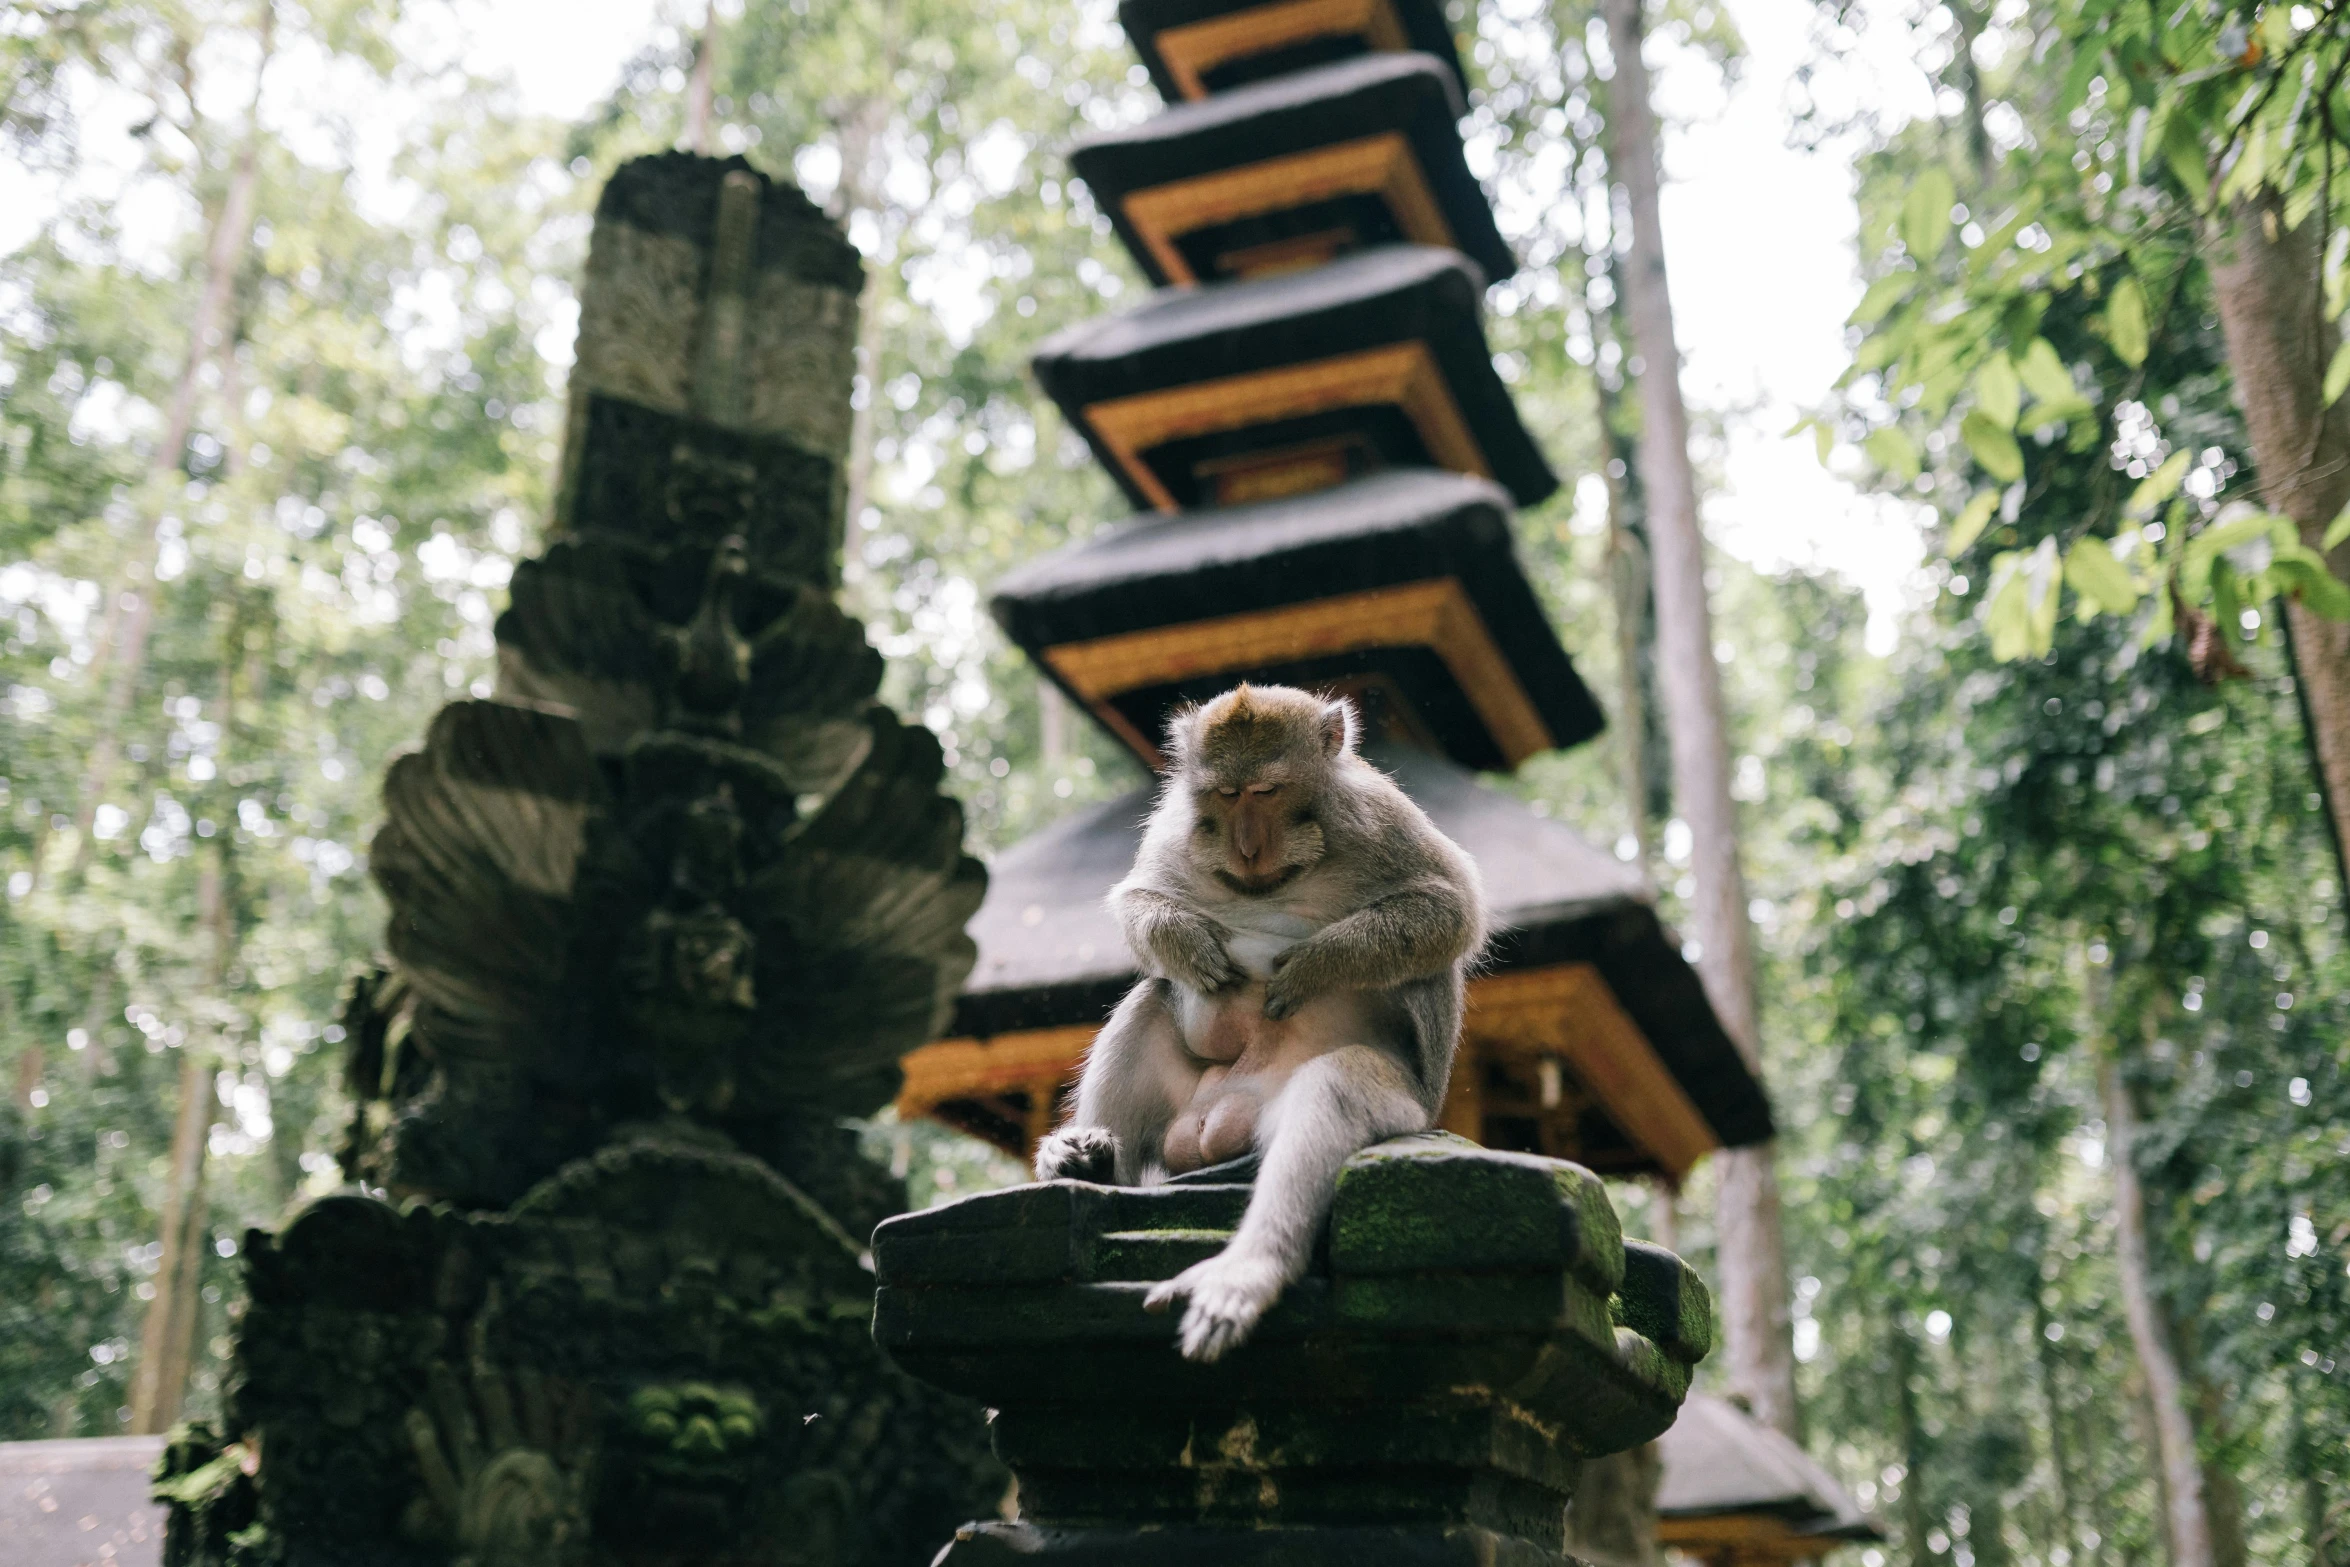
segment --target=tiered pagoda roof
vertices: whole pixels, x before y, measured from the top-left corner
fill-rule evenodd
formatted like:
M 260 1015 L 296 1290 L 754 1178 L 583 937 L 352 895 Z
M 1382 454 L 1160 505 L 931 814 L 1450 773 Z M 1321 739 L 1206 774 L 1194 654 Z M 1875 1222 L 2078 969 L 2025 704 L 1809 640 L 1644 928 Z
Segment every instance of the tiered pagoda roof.
M 1772 1567 L 1814 1560 L 1844 1546 L 1886 1539 L 1884 1533 L 1837 1480 L 1791 1438 L 1761 1423 L 1727 1400 L 1694 1393 L 1686 1399 L 1673 1426 L 1659 1440 L 1662 1473 L 1656 1499 L 1660 1543 L 1707 1567 Z
M 1565 654 L 1515 557 L 1507 495 L 1487 480 L 1429 469 L 1396 469 L 1322 491 L 1212 510 L 1139 518 L 1019 569 L 999 582 L 993 608 L 1008 633 L 1070 695 L 1149 759 L 1172 706 L 1213 696 L 1244 675 L 1308 686 L 1346 684 L 1389 725 L 1475 770 L 1506 770 L 1539 752 L 1580 743 L 1598 733 L 1605 720 Z M 1300 603 L 1299 584 L 1313 584 L 1314 597 Z
M 1440 63 L 1459 83 L 1463 80 L 1441 0 L 1177 0 L 1121 0 L 1119 22 L 1166 100 L 1174 104 L 1369 53 L 1414 51 Z
M 1423 53 L 1378 53 L 1255 84 L 1177 108 L 1140 125 L 1085 141 L 1072 155 L 1073 168 L 1107 210 L 1136 260 L 1159 286 L 1249 275 L 1330 258 L 1344 249 L 1392 240 L 1454 248 L 1469 256 L 1495 283 L 1515 272 L 1517 265 L 1467 164 L 1456 127 L 1463 111 L 1457 80 L 1448 66 Z
M 1037 377 L 1143 514 L 1007 575 L 992 602 L 999 623 L 1061 689 L 1150 764 L 1170 710 L 1252 678 L 1338 691 L 1356 699 L 1375 738 L 1367 750 L 1480 863 L 1501 934 L 1472 986 L 1465 1043 L 1442 1124 L 1493 1146 L 1570 1156 L 1603 1170 L 1682 1176 L 1707 1151 L 1768 1138 L 1769 1108 L 1655 910 L 1644 876 L 1474 777 L 1591 738 L 1604 722 L 1534 592 L 1512 538 L 1512 508 L 1547 498 L 1559 483 L 1495 370 L 1480 320 L 1484 288 L 1516 267 L 1462 153 L 1462 77 L 1437 0 L 1125 0 L 1121 20 L 1172 107 L 1148 123 L 1085 141 L 1072 160 L 1158 292 L 1132 310 L 1061 331 L 1036 356 Z M 972 933 L 981 953 L 948 1039 L 907 1057 L 901 1114 L 931 1114 L 1023 1153 L 1048 1129 L 1094 1031 L 1136 974 L 1102 899 L 1131 863 L 1150 797 L 1140 791 L 1076 815 L 1000 855 Z
M 1045 343 L 1034 361 L 1038 377 L 1136 503 L 1168 512 L 1298 492 L 1388 467 L 1436 467 L 1494 478 L 1522 505 L 1537 502 L 1555 491 L 1558 481 L 1522 424 L 1487 351 L 1478 317 L 1485 276 L 1458 251 L 1424 245 L 1380 245 L 1306 271 L 1282 272 L 1215 285 L 1164 290 L 1135 310 L 1068 329 Z

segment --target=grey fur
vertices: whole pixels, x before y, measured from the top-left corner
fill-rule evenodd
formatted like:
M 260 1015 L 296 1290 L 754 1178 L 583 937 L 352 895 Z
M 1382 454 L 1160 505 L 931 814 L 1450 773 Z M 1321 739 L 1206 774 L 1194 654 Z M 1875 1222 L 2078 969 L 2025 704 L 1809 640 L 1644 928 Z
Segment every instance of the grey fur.
M 1190 1103 L 1207 1063 L 1186 1044 L 1186 1023 L 1218 1005 L 1247 1004 L 1252 976 L 1262 987 L 1262 1016 L 1281 1021 L 1321 998 L 1356 996 L 1359 1002 L 1318 1013 L 1351 1033 L 1307 1036 L 1303 1060 L 1265 1101 L 1253 1137 L 1263 1162 L 1243 1221 L 1227 1249 L 1150 1292 L 1153 1310 L 1188 1296 L 1181 1338 L 1187 1356 L 1211 1361 L 1242 1340 L 1287 1284 L 1302 1275 L 1345 1158 L 1371 1143 L 1431 1126 L 1442 1105 L 1461 1026 L 1467 973 L 1487 934 L 1476 867 L 1387 776 L 1356 755 L 1353 709 L 1289 687 L 1246 687 L 1175 717 L 1168 738 L 1169 771 L 1131 872 L 1109 898 L 1146 977 L 1122 1001 L 1088 1052 L 1071 1121 L 1041 1146 L 1036 1167 L 1047 1178 L 1110 1166 L 1120 1184 L 1163 1180 L 1166 1132 Z M 1246 863 L 1249 874 L 1281 878 L 1261 889 L 1234 878 L 1236 832 L 1218 805 L 1279 813 L 1268 864 Z M 1287 931 L 1305 932 L 1252 965 L 1234 947 L 1261 955 Z

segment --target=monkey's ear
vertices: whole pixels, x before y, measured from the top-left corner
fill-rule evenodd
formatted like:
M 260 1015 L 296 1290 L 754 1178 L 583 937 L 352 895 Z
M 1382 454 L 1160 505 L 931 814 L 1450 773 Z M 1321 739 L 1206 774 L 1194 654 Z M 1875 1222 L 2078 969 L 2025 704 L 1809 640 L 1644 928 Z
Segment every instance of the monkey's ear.
M 1339 697 L 1324 704 L 1319 719 L 1325 756 L 1334 757 L 1353 752 L 1359 740 L 1359 720 L 1353 705 L 1347 698 Z

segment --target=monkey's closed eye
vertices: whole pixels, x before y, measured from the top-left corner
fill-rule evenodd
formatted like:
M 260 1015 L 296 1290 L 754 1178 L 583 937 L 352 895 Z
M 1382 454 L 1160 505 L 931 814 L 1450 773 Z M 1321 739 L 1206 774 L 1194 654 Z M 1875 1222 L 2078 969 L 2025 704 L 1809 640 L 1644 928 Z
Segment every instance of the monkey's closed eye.
M 1277 783 L 1262 783 L 1249 786 L 1248 792 L 1253 795 L 1270 795 L 1277 792 L 1281 786 Z
M 1222 797 L 1228 799 L 1236 799 L 1240 792 L 1237 788 L 1220 787 L 1217 792 Z

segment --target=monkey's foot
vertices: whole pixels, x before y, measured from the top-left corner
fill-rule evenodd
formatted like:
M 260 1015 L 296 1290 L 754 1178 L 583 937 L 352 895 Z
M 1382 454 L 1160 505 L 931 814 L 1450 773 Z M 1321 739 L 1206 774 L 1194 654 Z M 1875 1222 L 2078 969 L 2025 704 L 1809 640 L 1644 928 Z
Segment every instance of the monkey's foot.
M 1036 1173 L 1042 1180 L 1071 1179 L 1107 1184 L 1114 1181 L 1118 1144 L 1114 1134 L 1102 1127 L 1067 1127 L 1048 1135 L 1040 1144 L 1036 1158 Z
M 1274 1259 L 1239 1254 L 1230 1248 L 1155 1286 L 1145 1297 L 1145 1309 L 1162 1312 L 1178 1298 L 1188 1298 L 1179 1334 L 1182 1353 L 1194 1362 L 1213 1362 L 1246 1339 L 1265 1312 L 1276 1302 L 1284 1286 L 1283 1270 Z

